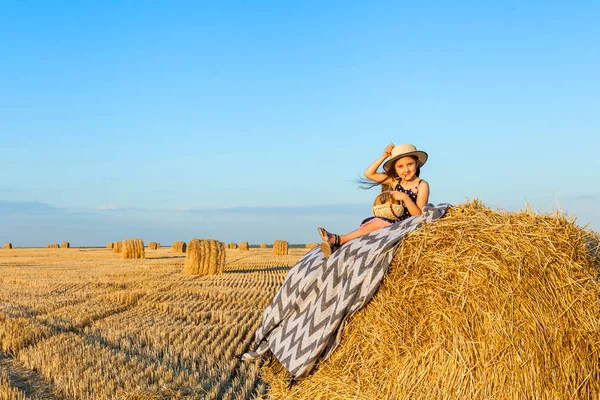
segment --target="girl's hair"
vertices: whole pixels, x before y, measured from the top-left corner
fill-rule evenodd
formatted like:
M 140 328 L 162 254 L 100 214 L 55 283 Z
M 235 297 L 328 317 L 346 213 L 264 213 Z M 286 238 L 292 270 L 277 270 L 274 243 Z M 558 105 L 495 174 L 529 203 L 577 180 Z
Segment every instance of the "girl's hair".
M 359 178 L 357 181 L 361 189 L 370 189 L 378 185 L 382 185 L 382 191 L 387 190 L 394 190 L 387 185 L 383 185 L 382 182 L 374 182 L 371 180 L 364 178 Z M 388 177 L 394 179 L 394 180 L 398 178 L 398 175 L 395 169 L 395 165 L 398 160 L 394 160 L 389 171 L 384 172 Z M 420 170 L 419 161 L 418 157 L 414 156 L 408 156 L 415 160 L 417 167 L 415 175 L 418 177 L 420 176 Z

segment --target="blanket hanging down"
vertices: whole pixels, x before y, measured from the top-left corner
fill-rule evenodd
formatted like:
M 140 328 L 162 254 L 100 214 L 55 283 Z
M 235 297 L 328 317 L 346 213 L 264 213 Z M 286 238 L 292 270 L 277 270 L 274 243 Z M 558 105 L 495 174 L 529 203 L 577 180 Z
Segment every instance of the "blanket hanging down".
M 443 216 L 449 205 L 444 203 L 437 206 L 426 204 L 420 216 L 415 216 L 350 241 L 342 246 L 326 260 L 319 247 L 312 249 L 291 268 L 283 284 L 263 313 L 262 322 L 255 335 L 256 351 L 243 354 L 242 360 L 248 361 L 256 359 L 264 355 L 270 350 L 280 363 L 296 378 L 306 376 L 320 359 L 327 359 L 339 343 L 342 329 L 348 318 L 365 305 L 372 297 L 378 288 L 390 264 L 396 249 L 402 237 L 416 229 L 419 225 L 433 221 Z

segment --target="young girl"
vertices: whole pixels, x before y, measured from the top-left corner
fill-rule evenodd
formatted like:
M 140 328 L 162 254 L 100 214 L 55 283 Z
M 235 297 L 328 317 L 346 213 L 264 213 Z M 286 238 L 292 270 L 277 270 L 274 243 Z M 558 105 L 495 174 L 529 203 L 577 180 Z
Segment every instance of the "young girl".
M 401 221 L 413 216 L 420 215 L 423 207 L 428 202 L 429 194 L 429 186 L 427 182 L 419 178 L 421 166 L 427 161 L 428 155 L 422 151 L 418 151 L 413 144 L 403 144 L 396 146 L 389 144 L 385 149 L 382 155 L 373 162 L 364 172 L 365 177 L 374 182 L 369 186 L 386 185 L 393 188 L 391 194 L 395 200 L 401 201 L 404 206 L 404 211 L 397 221 L 379 217 L 371 217 L 364 220 L 357 230 L 341 235 L 331 233 L 322 228 L 317 228 L 323 241 L 320 246 L 324 254 L 328 257 L 343 244 L 353 239 L 364 235 L 381 228 L 389 226 L 393 223 Z M 384 173 L 376 171 L 387 157 L 391 158 L 383 165 Z

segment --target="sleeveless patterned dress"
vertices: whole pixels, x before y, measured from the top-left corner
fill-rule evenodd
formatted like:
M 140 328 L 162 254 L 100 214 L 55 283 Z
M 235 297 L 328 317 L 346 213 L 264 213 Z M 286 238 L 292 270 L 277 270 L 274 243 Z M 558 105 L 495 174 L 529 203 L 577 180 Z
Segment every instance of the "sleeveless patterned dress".
M 394 189 L 394 190 L 403 192 L 407 194 L 412 201 L 416 204 L 417 200 L 418 190 L 418 185 L 420 185 L 421 180 L 419 180 L 419 182 L 417 186 L 417 192 L 415 193 L 410 189 L 405 189 L 398 183 Z M 392 221 L 392 223 L 397 222 L 399 222 L 406 219 L 410 217 L 411 215 L 407 208 L 408 207 L 404 207 L 404 211 L 403 213 L 398 220 L 394 221 Z

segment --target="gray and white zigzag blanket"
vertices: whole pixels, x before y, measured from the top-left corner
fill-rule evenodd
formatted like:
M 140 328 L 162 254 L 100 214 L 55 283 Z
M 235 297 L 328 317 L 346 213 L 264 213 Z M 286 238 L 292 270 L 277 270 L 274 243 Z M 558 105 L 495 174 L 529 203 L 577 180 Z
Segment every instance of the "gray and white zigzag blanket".
M 319 360 L 327 359 L 338 345 L 341 337 L 341 331 L 348 318 L 370 301 L 379 286 L 390 264 L 395 251 L 403 236 L 416 229 L 419 225 L 433 221 L 443 216 L 449 205 L 444 203 L 437 206 L 426 204 L 421 215 L 412 217 L 348 242 L 326 259 L 318 246 L 312 249 L 291 268 L 283 284 L 263 313 L 262 323 L 255 334 L 256 351 L 243 354 L 242 359 L 246 361 L 257 359 L 270 351 L 285 368 L 296 378 L 306 376 Z

